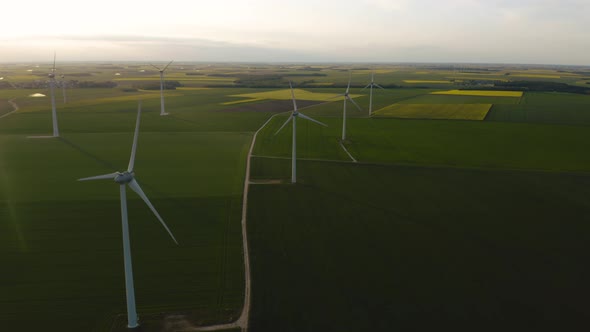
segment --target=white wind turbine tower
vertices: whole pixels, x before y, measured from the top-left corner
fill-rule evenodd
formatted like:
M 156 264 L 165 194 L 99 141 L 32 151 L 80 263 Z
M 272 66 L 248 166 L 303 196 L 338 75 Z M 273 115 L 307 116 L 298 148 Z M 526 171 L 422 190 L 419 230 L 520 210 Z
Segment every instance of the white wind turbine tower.
M 362 112 L 362 110 L 358 104 L 349 96 L 349 92 L 351 81 L 351 75 L 350 73 L 349 78 L 348 85 L 345 93 L 343 94 L 337 95 L 339 96 L 343 96 L 344 98 L 343 111 L 343 120 L 342 139 L 343 143 L 346 139 L 346 115 L 347 107 L 346 109 L 347 104 L 347 100 L 349 101 L 356 106 L 358 110 Z
M 372 103 L 373 87 L 377 87 L 384 90 L 384 88 L 374 82 L 374 73 L 372 73 L 371 76 L 371 82 L 364 88 L 360 91 L 367 89 L 368 88 L 370 88 L 370 93 L 369 112 L 369 116 L 373 115 L 372 114 Z
M 297 129 L 296 125 L 298 117 L 308 120 L 323 126 L 327 127 L 327 125 L 323 123 L 313 119 L 303 114 L 298 112 L 294 92 L 290 81 L 289 84 L 291 91 L 293 104 L 294 108 L 291 114 L 285 122 L 279 129 L 275 134 L 276 135 L 291 121 L 293 121 L 292 146 L 292 172 L 291 183 L 296 183 L 296 135 Z
M 55 70 L 56 57 L 54 52 L 54 60 L 53 67 L 51 71 L 48 75 L 49 79 L 49 84 L 50 88 L 52 112 L 53 130 L 53 137 L 59 137 L 59 133 L 57 117 L 56 111 L 55 96 L 54 92 L 56 83 L 55 78 L 55 74 L 56 68 Z
M 138 319 L 136 309 L 131 254 L 128 221 L 126 191 L 126 184 L 140 196 L 140 197 L 148 206 L 177 245 L 178 243 L 172 233 L 145 194 L 138 183 L 135 179 L 134 166 L 139 131 L 141 110 L 141 102 L 139 105 L 133 142 L 129 164 L 127 170 L 122 172 L 118 172 L 102 175 L 79 179 L 81 181 L 111 179 L 120 185 L 120 193 L 123 241 L 125 277 L 128 323 L 128 328 L 134 328 L 138 326 Z
M 151 65 L 159 71 L 160 75 L 160 82 L 161 102 L 161 111 L 160 115 L 162 116 L 170 114 L 165 112 L 165 108 L 164 93 L 163 94 L 164 86 L 164 72 L 173 61 L 172 59 L 166 66 L 161 69 L 152 64 Z

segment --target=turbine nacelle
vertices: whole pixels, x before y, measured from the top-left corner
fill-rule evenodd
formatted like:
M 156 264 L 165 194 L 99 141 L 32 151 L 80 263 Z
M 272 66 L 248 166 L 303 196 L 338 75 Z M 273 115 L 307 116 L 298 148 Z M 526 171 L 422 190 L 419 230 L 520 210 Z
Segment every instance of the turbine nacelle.
M 134 178 L 134 172 L 124 171 L 126 172 L 120 173 L 119 171 L 114 179 L 115 182 L 122 185 L 130 183 Z

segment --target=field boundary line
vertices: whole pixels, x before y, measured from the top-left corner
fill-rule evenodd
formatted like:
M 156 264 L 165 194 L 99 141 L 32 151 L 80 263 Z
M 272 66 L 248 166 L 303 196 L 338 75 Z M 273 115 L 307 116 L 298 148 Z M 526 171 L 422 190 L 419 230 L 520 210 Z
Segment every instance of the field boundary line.
M 339 143 L 342 148 L 348 155 L 354 163 L 357 163 L 358 162 L 351 154 L 344 145 L 342 141 L 339 142 Z
M 577 171 L 557 170 L 517 168 L 498 168 L 470 166 L 458 166 L 435 164 L 425 164 L 407 163 L 399 162 L 395 163 L 377 162 L 355 162 L 344 160 L 309 158 L 297 158 L 298 160 L 316 162 L 351 164 L 366 166 L 395 167 L 409 167 L 429 169 L 442 169 L 465 170 L 475 171 L 498 172 L 512 172 L 531 173 L 552 174 L 556 174 L 578 176 L 590 176 L 590 171 Z M 251 157 L 269 159 L 273 159 L 290 160 L 290 157 L 255 155 Z
M 336 163 L 340 163 L 353 164 L 354 162 L 346 160 L 327 159 L 311 158 L 297 158 L 297 160 L 310 161 L 325 162 Z M 291 160 L 291 157 L 272 156 L 258 155 L 252 155 L 252 157 L 257 158 L 272 159 Z M 365 164 L 363 163 L 358 163 L 361 164 Z
M 14 110 L 5 114 L 1 115 L 0 118 L 3 118 L 8 116 L 18 111 L 19 109 L 18 105 L 16 104 L 15 99 L 12 99 L 7 102 L 12 106 Z

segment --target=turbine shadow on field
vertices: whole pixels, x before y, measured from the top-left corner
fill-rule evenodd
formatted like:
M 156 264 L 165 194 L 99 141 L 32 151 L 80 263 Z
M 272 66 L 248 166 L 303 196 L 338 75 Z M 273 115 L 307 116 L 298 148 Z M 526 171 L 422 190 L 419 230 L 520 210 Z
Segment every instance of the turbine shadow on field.
M 59 139 L 67 145 L 76 150 L 85 156 L 110 169 L 117 169 L 117 167 L 111 163 L 105 160 L 104 160 L 93 154 L 84 149 L 80 146 L 74 143 L 63 137 L 59 137 Z

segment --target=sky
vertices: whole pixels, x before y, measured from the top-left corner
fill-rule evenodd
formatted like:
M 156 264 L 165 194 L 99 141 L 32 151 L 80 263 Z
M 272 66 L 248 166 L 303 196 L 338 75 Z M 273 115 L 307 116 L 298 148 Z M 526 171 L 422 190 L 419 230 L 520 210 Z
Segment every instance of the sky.
M 178 0 L 170 1 L 102 0 L 93 2 L 64 0 L 38 1 L 22 1 L 10 0 L 3 3 L 0 36 L 0 62 L 50 62 L 55 50 L 60 61 L 162 61 L 173 59 L 177 61 L 284 62 L 442 62 L 465 63 L 510 63 L 590 65 L 590 40 L 588 33 L 590 26 L 590 0 L 355 0 L 303 0 L 291 1 L 269 0 Z

